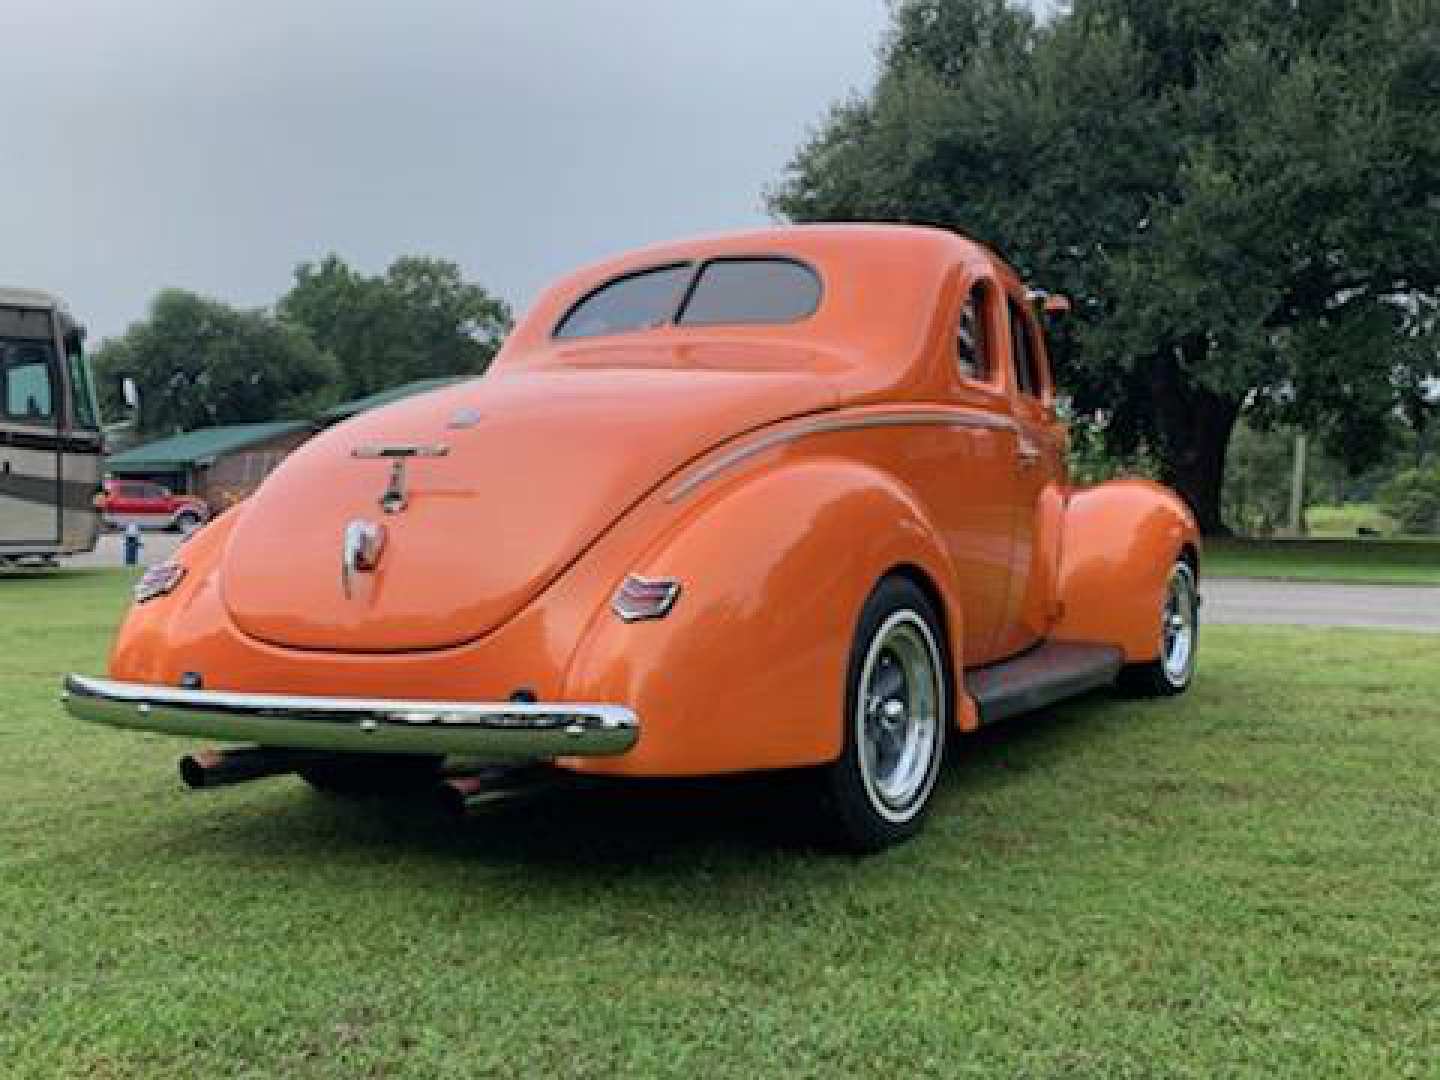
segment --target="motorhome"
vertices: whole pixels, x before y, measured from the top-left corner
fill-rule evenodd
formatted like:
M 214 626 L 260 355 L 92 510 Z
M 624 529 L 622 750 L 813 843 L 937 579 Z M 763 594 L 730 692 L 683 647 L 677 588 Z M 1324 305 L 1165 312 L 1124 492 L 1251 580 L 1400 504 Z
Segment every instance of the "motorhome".
M 0 566 L 54 560 L 95 548 L 101 519 L 95 501 L 101 489 L 103 435 L 92 376 L 83 349 L 85 331 L 60 298 L 37 290 L 0 288 Z

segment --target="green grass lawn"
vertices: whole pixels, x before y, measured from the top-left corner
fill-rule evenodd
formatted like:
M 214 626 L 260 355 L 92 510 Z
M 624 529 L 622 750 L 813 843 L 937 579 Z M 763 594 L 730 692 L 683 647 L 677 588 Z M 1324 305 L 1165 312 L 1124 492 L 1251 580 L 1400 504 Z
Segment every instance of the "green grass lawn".
M 1290 539 L 1260 540 L 1238 539 L 1212 539 L 1206 540 L 1202 568 L 1206 575 L 1404 584 L 1440 585 L 1440 540 L 1420 538 L 1404 540 L 1352 539 Z
M 1355 538 L 1359 528 L 1368 528 L 1388 537 L 1398 532 L 1398 523 L 1373 503 L 1348 503 L 1340 505 L 1330 504 L 1309 505 L 1304 513 L 1310 535 L 1318 537 L 1338 537 Z
M 54 697 L 63 670 L 99 668 L 128 580 L 113 571 L 0 581 L 0 1075 L 120 1077 L 616 1076 L 1375 1077 L 1440 1076 L 1440 650 L 1421 636 L 1217 627 L 1205 630 L 1201 677 L 1191 695 L 1174 702 L 1126 702 L 1101 694 L 969 741 L 943 781 L 928 832 L 904 848 L 859 863 L 809 846 L 773 785 L 627 790 L 573 795 L 457 826 L 422 806 L 353 806 L 320 798 L 289 778 L 204 794 L 181 790 L 172 765 L 185 743 L 82 726 L 61 714 Z

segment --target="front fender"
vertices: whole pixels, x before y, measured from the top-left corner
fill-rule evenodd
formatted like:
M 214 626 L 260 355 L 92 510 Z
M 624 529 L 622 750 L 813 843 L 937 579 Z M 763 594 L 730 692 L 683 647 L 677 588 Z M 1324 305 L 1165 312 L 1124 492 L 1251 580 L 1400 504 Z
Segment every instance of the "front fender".
M 909 492 L 885 473 L 857 462 L 825 458 L 782 463 L 704 495 L 638 560 L 634 573 L 679 579 L 683 588 L 674 609 L 661 620 L 626 624 L 607 609 L 598 613 L 582 639 L 566 680 L 567 698 L 626 702 L 641 718 L 641 740 L 624 758 L 568 761 L 567 766 L 587 771 L 652 775 L 685 775 L 813 765 L 835 759 L 841 751 L 846 666 L 862 604 L 879 579 L 896 566 L 914 567 L 928 578 L 940 596 L 954 655 L 959 655 L 960 614 L 936 532 Z
M 1200 541 L 1195 519 L 1186 504 L 1170 489 L 1145 480 L 1117 480 L 1073 492 L 1065 509 L 1059 584 L 1060 616 L 1051 636 L 1054 640 L 1108 643 L 1122 648 L 1127 662 L 1146 662 L 1159 656 L 1162 596 L 1173 564 L 1188 547 L 1199 561 Z

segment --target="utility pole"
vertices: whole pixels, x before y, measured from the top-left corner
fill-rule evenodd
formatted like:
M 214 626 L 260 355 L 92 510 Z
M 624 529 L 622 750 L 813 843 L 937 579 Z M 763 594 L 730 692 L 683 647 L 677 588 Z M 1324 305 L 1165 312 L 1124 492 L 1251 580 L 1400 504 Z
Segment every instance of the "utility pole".
M 1297 433 L 1295 438 L 1291 497 L 1290 502 L 1289 527 L 1292 535 L 1298 537 L 1304 534 L 1304 494 L 1307 459 L 1307 436 L 1303 431 Z

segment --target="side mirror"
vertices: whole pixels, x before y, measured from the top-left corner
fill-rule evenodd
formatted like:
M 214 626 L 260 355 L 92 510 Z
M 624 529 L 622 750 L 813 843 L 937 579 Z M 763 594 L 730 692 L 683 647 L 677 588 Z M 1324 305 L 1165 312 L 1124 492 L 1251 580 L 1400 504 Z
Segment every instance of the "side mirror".
M 103 426 L 104 433 L 109 436 L 128 437 L 138 425 L 140 413 L 140 392 L 133 378 L 126 376 L 121 381 L 121 396 L 129 417 L 118 422 L 108 423 Z

